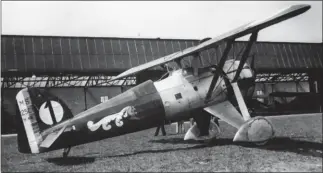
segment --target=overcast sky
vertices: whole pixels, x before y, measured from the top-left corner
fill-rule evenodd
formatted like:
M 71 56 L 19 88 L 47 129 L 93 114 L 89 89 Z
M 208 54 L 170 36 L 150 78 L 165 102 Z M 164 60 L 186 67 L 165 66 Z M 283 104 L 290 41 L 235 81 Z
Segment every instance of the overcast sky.
M 2 1 L 2 34 L 19 35 L 85 36 L 104 37 L 167 38 L 194 39 L 201 39 L 207 37 L 214 37 L 233 28 L 250 21 L 263 18 L 291 5 L 296 4 L 310 4 L 312 7 L 309 11 L 299 16 L 261 31 L 257 40 L 264 41 L 307 42 L 322 42 L 322 1 L 268 1 L 264 2 L 258 1 L 230 1 L 226 2 L 222 1 L 206 1 L 202 2 L 194 1 L 181 2 L 167 1 L 162 2 L 154 1 L 133 2 L 119 1 L 121 2 L 97 1 L 93 2 L 89 1 L 68 2 L 60 1 L 49 1 L 45 2 L 37 1 L 28 1 L 24 2 L 10 1 Z

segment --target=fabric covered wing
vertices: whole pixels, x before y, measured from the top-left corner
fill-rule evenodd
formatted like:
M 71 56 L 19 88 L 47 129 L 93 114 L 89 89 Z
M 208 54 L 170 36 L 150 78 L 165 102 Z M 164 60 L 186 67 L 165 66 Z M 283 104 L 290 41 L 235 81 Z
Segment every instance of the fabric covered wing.
M 206 41 L 196 46 L 191 47 L 184 50 L 180 51 L 174 53 L 160 58 L 138 66 L 130 69 L 122 73 L 110 81 L 119 79 L 130 76 L 144 70 L 163 64 L 167 63 L 171 61 L 185 57 L 204 50 L 216 45 L 217 44 L 222 41 L 231 40 L 235 39 L 254 32 L 258 31 L 267 27 L 296 16 L 310 9 L 310 5 L 306 5 L 302 4 L 303 5 L 293 5 L 287 8 L 280 11 L 279 12 L 264 19 L 252 22 L 250 22 L 232 30 L 216 37 L 212 39 Z

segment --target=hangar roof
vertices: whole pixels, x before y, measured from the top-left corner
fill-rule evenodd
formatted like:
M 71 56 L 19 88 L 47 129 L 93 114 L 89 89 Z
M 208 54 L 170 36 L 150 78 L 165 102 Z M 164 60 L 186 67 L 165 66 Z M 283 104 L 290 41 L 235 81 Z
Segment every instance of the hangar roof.
M 44 74 L 59 73 L 104 73 L 113 72 L 118 73 L 133 67 L 186 48 L 198 44 L 198 40 L 163 39 L 115 38 L 85 37 L 28 36 L 10 35 L 2 35 L 1 40 L 1 71 L 3 75 L 15 74 L 40 73 Z M 323 68 L 322 49 L 322 43 L 293 43 L 271 42 L 257 42 L 253 47 L 251 53 L 255 55 L 255 68 L 258 70 L 265 70 L 274 71 L 286 69 L 294 71 L 298 70 Z M 225 44 L 221 44 L 217 50 L 212 49 L 202 52 L 202 60 L 203 66 L 205 66 L 217 63 L 221 54 L 225 47 Z M 242 41 L 237 41 L 229 55 L 229 58 L 235 57 L 248 42 Z M 190 58 L 186 58 L 183 63 L 190 66 Z

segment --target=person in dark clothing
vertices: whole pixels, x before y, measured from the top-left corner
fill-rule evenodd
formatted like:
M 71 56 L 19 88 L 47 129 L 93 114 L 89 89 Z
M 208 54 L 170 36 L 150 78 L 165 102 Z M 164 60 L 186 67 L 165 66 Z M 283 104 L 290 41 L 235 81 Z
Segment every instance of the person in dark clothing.
M 213 122 L 219 126 L 217 127 L 220 127 L 219 120 L 219 118 L 217 117 L 213 117 Z
M 164 127 L 165 121 L 163 121 L 161 125 L 157 127 L 156 131 L 154 136 L 157 136 L 159 133 L 160 127 L 163 135 L 164 136 L 166 136 L 166 132 Z

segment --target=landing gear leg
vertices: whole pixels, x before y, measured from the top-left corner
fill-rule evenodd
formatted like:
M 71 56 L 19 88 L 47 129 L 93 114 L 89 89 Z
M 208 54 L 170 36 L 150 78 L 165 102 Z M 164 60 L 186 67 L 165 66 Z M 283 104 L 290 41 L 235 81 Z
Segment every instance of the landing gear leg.
M 67 158 L 68 155 L 71 149 L 71 147 L 67 147 L 69 148 L 64 148 L 63 154 L 63 158 Z

